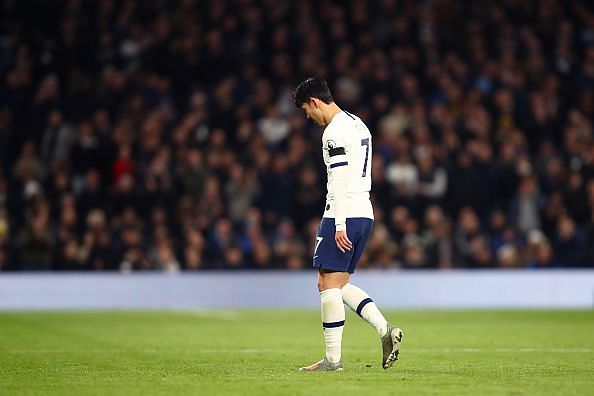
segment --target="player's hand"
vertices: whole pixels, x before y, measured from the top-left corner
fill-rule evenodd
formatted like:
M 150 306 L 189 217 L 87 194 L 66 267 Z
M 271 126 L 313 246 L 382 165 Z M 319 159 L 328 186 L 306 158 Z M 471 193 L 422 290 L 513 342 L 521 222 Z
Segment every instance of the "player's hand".
M 337 231 L 335 235 L 335 238 L 336 244 L 339 250 L 344 253 L 351 250 L 352 248 L 352 244 L 347 235 L 346 231 Z

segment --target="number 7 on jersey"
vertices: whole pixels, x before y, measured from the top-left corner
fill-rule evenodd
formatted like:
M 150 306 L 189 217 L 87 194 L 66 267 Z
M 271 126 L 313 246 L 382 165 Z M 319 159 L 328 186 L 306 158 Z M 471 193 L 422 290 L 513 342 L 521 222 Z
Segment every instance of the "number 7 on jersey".
M 369 138 L 363 138 L 365 139 L 361 139 L 361 146 L 365 146 L 366 148 L 365 160 L 364 161 L 362 173 L 362 177 L 365 177 L 366 175 L 367 166 L 369 154 Z

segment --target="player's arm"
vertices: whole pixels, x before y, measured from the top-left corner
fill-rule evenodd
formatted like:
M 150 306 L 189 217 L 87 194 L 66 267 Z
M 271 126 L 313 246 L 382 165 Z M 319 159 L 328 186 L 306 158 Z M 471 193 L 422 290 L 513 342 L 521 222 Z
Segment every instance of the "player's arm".
M 329 171 L 331 175 L 330 189 L 334 200 L 335 221 L 336 233 L 335 238 L 337 246 L 343 253 L 352 248 L 352 244 L 347 235 L 346 230 L 346 212 L 348 184 L 348 162 L 346 152 L 346 145 L 338 139 L 334 140 L 330 139 L 327 143 L 328 151 L 330 159 L 330 167 Z

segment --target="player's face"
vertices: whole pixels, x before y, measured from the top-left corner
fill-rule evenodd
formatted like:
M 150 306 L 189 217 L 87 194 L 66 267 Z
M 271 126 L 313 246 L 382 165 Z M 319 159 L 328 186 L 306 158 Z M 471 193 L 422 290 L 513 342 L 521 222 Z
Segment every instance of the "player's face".
M 304 103 L 301 107 L 305 112 L 307 118 L 311 120 L 315 123 L 321 126 L 326 125 L 323 121 L 323 117 L 321 109 L 317 104 L 313 98 L 309 103 Z

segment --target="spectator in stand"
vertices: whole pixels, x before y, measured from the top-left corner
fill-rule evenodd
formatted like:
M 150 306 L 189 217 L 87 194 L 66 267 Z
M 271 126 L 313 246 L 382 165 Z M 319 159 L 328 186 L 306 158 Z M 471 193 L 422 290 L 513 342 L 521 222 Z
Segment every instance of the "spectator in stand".
M 19 260 L 21 264 L 21 268 L 25 270 L 40 270 L 44 271 L 51 270 L 55 253 L 56 241 L 54 236 L 49 227 L 49 205 L 41 197 L 37 196 L 31 198 L 29 217 L 26 225 L 21 231 L 18 237 L 18 245 L 20 253 Z
M 567 215 L 563 215 L 559 217 L 557 228 L 557 234 L 554 242 L 555 246 L 555 260 L 564 266 L 571 267 L 579 267 L 583 265 L 585 253 L 584 239 L 582 234 L 571 217 Z

